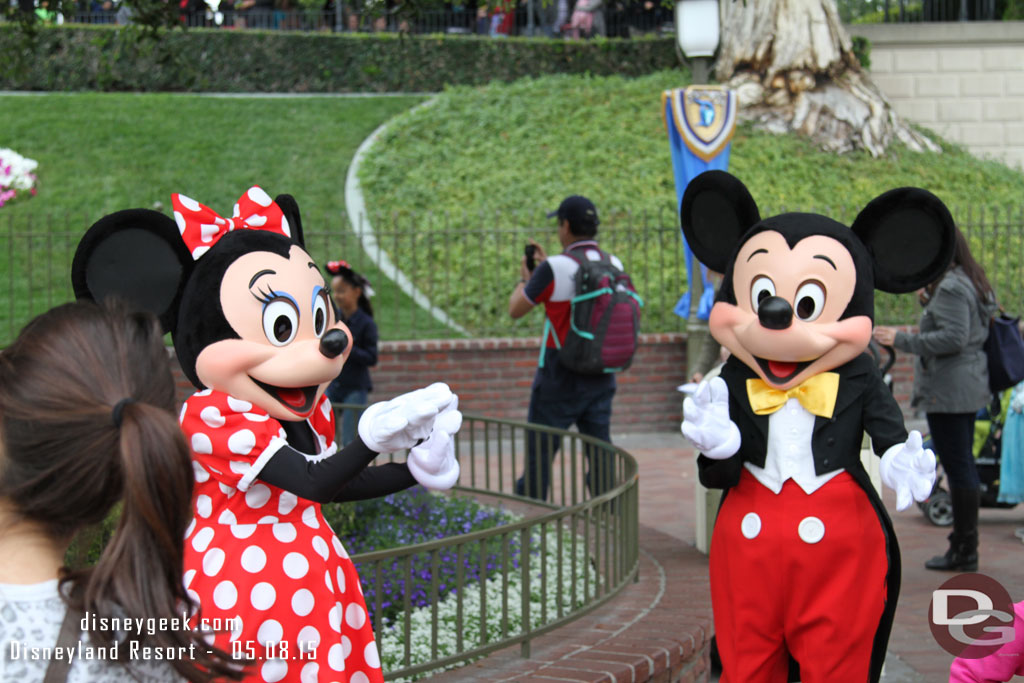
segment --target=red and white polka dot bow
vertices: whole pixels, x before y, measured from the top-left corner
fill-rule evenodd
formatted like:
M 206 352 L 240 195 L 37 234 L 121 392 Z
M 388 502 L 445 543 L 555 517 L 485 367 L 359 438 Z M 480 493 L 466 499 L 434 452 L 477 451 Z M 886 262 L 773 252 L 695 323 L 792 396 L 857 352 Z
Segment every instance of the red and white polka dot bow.
M 266 192 L 258 186 L 253 186 L 240 197 L 233 210 L 232 218 L 225 219 L 206 206 L 184 195 L 172 193 L 172 205 L 175 219 L 182 237 L 193 258 L 197 259 L 218 241 L 222 236 L 235 229 L 253 229 L 274 232 L 291 237 L 290 226 L 282 211 Z

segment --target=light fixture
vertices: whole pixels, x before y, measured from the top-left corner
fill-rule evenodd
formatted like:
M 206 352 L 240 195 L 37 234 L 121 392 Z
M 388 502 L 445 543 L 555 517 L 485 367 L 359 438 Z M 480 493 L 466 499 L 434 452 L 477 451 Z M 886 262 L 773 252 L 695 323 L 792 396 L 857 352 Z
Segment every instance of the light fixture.
M 678 44 L 687 58 L 713 56 L 719 42 L 720 32 L 719 0 L 677 0 L 675 7 L 675 21 Z

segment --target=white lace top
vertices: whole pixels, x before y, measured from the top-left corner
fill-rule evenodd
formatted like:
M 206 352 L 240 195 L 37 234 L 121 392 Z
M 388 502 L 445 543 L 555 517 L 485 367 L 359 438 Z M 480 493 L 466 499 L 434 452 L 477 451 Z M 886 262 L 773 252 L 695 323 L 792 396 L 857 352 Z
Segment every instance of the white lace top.
M 178 682 L 182 680 L 165 662 L 147 661 L 142 657 L 129 659 L 129 664 L 135 677 L 121 664 L 107 660 L 104 655 L 106 648 L 92 646 L 86 633 L 81 634 L 81 642 L 57 653 L 56 642 L 67 609 L 58 594 L 58 581 L 54 579 L 40 583 L 26 585 L 0 584 L 0 681 L 17 681 L 21 683 L 37 683 L 42 682 L 51 659 L 55 657 L 72 658 L 67 683 L 127 683 L 137 681 L 141 683 L 157 683 Z

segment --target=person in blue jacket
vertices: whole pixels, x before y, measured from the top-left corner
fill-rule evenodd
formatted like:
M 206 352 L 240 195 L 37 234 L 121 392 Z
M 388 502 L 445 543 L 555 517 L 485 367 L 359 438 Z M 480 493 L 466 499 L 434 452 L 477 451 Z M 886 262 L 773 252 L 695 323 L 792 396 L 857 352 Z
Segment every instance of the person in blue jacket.
M 330 383 L 326 392 L 331 402 L 365 405 L 372 387 L 369 368 L 376 365 L 378 358 L 378 330 L 373 317 L 373 310 L 369 298 L 373 293 L 369 281 L 350 267 L 345 261 L 329 261 L 326 269 L 331 278 L 330 286 L 333 300 L 339 312 L 339 317 L 348 327 L 352 334 L 353 346 L 350 357 L 338 377 Z M 344 410 L 342 416 L 342 443 L 347 443 L 355 437 L 358 414 L 352 410 Z

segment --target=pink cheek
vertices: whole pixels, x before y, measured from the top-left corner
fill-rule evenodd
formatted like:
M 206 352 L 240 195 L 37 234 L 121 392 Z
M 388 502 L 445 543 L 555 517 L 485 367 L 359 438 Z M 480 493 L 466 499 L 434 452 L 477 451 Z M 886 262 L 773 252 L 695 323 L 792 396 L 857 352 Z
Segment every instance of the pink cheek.
M 197 359 L 196 368 L 201 380 L 208 385 L 212 382 L 222 386 L 236 377 L 244 376 L 249 368 L 258 363 L 259 359 L 253 358 L 249 345 L 237 340 L 224 340 L 210 345 L 201 351 Z
M 734 336 L 734 329 L 747 321 L 750 316 L 735 305 L 724 303 L 716 303 L 712 308 L 708 323 L 709 330 L 716 339 Z
M 831 335 L 836 341 L 858 347 L 865 348 L 869 345 L 872 334 L 872 321 L 866 316 L 858 316 L 840 321 L 836 323 L 832 326 Z

